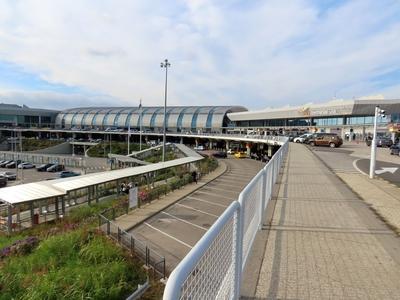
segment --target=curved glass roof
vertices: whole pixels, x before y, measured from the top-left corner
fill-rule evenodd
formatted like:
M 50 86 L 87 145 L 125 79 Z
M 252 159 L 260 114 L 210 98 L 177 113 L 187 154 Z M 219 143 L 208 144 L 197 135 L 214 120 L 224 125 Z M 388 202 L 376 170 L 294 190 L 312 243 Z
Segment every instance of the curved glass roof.
M 142 115 L 142 126 L 145 128 L 153 128 L 162 127 L 164 116 L 163 107 L 142 107 L 141 111 L 138 107 L 88 107 L 67 109 L 59 113 L 57 118 L 56 125 L 68 128 L 80 125 L 90 127 L 127 127 L 129 123 L 133 127 L 138 126 L 140 114 Z M 204 128 L 217 128 L 223 126 L 223 120 L 227 113 L 248 111 L 246 108 L 239 106 L 171 106 L 167 108 L 167 128 L 191 129 Z M 92 118 L 88 117 L 95 114 Z

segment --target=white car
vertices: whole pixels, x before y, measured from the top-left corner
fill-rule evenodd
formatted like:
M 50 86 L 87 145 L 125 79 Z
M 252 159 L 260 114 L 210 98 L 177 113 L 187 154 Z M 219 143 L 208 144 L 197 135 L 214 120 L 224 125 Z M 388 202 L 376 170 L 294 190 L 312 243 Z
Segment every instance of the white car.
M 304 143 L 306 139 L 307 138 L 313 135 L 311 133 L 307 133 L 293 139 L 293 142 L 298 143 Z
M 200 146 L 194 147 L 194 150 L 198 151 L 202 151 L 205 150 L 204 146 L 202 145 L 198 145 Z
M 22 163 L 18 165 L 18 169 L 30 169 L 35 168 L 35 165 L 32 164 L 28 162 L 23 162 L 25 163 Z

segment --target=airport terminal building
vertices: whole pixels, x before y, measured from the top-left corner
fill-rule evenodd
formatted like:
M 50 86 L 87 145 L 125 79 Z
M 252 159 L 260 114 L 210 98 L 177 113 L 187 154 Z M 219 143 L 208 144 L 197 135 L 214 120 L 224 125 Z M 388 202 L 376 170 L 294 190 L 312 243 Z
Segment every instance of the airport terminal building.
M 378 130 L 382 132 L 399 130 L 400 120 L 400 100 L 336 100 L 322 104 L 311 104 L 295 107 L 286 107 L 256 111 L 251 111 L 227 114 L 236 130 L 251 130 L 294 131 L 328 132 L 337 133 L 343 137 L 350 132 L 354 133 L 358 138 L 363 138 L 373 131 L 374 113 L 376 105 L 386 111 L 386 117 L 382 118 L 378 118 Z
M 43 109 L 31 108 L 24 105 L 20 106 L 15 104 L 10 104 L 0 103 L 0 127 L 5 127 L 9 126 L 18 127 L 51 127 L 54 125 L 56 117 L 59 112 L 60 111 Z
M 85 129 L 104 130 L 108 128 L 117 128 L 127 130 L 139 130 L 141 127 L 143 131 L 156 132 L 160 132 L 163 130 L 164 114 L 164 107 L 93 107 L 89 108 L 76 108 L 63 111 L 58 114 L 55 121 L 55 128 L 64 129 Z M 228 113 L 247 111 L 247 109 L 241 106 L 174 106 L 166 108 L 166 129 L 170 132 L 219 132 L 230 125 L 230 121 L 227 116 Z
M 308 104 L 304 106 L 275 108 L 256 111 L 248 111 L 244 106 L 172 106 L 166 108 L 167 133 L 246 133 L 250 131 L 285 133 L 293 131 L 302 132 L 332 132 L 337 133 L 343 137 L 347 134 L 352 133 L 359 138 L 363 138 L 373 131 L 374 111 L 375 107 L 379 106 L 386 111 L 386 117 L 378 119 L 378 131 L 383 132 L 400 132 L 400 100 L 367 99 L 369 100 L 336 100 L 321 104 Z M 164 107 L 83 107 L 68 109 L 61 111 L 31 108 L 12 104 L 0 104 L 0 131 L 12 128 L 40 128 L 55 131 L 104 131 L 117 129 L 125 132 L 129 129 L 135 131 L 141 128 L 143 132 L 161 133 L 163 129 Z

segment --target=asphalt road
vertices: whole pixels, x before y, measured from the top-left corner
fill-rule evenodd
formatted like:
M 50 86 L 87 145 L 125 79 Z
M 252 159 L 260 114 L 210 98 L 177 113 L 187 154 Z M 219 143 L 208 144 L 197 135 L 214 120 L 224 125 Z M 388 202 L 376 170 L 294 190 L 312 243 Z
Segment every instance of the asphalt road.
M 362 173 L 368 175 L 369 173 L 369 166 L 370 160 L 365 158 L 358 158 L 350 155 L 354 152 L 352 151 L 339 148 L 315 147 L 310 147 L 311 150 L 335 172 L 350 173 Z M 398 163 L 380 161 L 376 161 L 376 171 L 379 171 L 375 175 L 380 178 L 387 180 L 387 181 L 400 186 L 400 158 Z M 388 168 L 392 169 L 393 173 L 381 168 Z
M 388 162 L 376 161 L 375 175 L 390 182 L 400 186 L 400 164 L 390 163 Z M 363 172 L 367 174 L 369 174 L 370 163 L 370 159 L 360 159 L 355 161 L 356 166 Z
M 204 186 L 148 220 L 130 231 L 138 239 L 144 242 L 157 252 L 165 257 L 167 269 L 171 271 L 187 254 L 229 205 L 232 201 L 237 199 L 240 192 L 265 164 L 258 161 L 247 159 L 237 159 L 229 158 L 224 160 L 228 166 L 228 170 L 223 175 Z

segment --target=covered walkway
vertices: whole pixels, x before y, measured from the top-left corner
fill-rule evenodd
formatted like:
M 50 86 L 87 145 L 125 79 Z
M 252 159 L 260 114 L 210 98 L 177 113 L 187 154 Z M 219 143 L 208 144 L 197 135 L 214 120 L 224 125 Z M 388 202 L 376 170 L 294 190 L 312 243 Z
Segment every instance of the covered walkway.
M 241 299 L 400 299 L 400 239 L 384 222 L 380 220 L 368 206 L 340 180 L 305 146 L 291 143 L 289 152 L 282 178 L 271 225 L 265 225 L 263 232 L 268 234 L 265 243 L 254 248 L 252 261 L 258 261 L 257 276 L 247 270 Z M 258 257 L 254 257 L 256 253 L 264 253 Z M 253 281 L 254 289 L 248 289 Z

